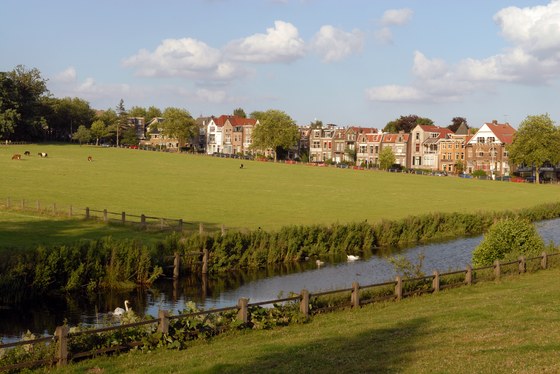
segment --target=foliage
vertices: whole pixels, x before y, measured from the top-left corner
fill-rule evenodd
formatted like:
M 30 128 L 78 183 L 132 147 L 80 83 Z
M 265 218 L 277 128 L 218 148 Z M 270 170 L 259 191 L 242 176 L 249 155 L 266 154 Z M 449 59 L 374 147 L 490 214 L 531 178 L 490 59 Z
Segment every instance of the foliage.
M 490 265 L 496 260 L 516 260 L 520 255 L 529 256 L 533 256 L 540 255 L 546 246 L 539 235 L 534 225 L 529 221 L 525 219 L 513 218 L 506 218 L 493 224 L 485 235 L 483 241 L 474 249 L 472 261 L 474 266 L 478 267 Z
M 96 145 L 99 145 L 99 140 L 109 135 L 109 132 L 104 122 L 103 121 L 98 119 L 93 122 L 90 129 L 91 136 L 96 140 Z
M 383 132 L 396 133 L 400 131 L 404 131 L 405 133 L 409 133 L 418 125 L 433 125 L 433 121 L 427 118 L 423 118 L 416 115 L 410 115 L 406 116 L 402 116 L 398 119 L 388 122 L 386 126 L 384 127 Z
M 484 170 L 480 169 L 476 169 L 478 170 L 475 170 L 471 173 L 473 177 L 479 178 L 482 177 L 486 177 L 487 175 L 487 174 Z
M 85 125 L 80 125 L 75 133 L 72 134 L 72 139 L 74 140 L 78 140 L 79 144 L 86 143 L 90 141 L 92 136 L 91 131 L 84 126 Z
M 419 253 L 417 257 L 417 261 L 414 263 L 410 260 L 402 255 L 398 255 L 393 257 L 389 257 L 388 260 L 393 266 L 396 274 L 400 276 L 405 279 L 417 278 L 426 276 L 422 270 L 423 264 L 425 257 L 424 253 Z
M 458 129 L 463 123 L 467 126 L 467 130 L 468 128 L 468 126 L 466 118 L 462 117 L 454 117 L 452 120 L 452 124 L 447 127 L 449 129 L 455 133 Z
M 298 127 L 290 116 L 283 112 L 278 110 L 269 110 L 257 115 L 258 123 L 255 127 L 252 134 L 252 148 L 256 150 L 260 150 L 264 151 L 268 149 L 272 150 L 274 154 L 274 160 L 276 161 L 278 152 L 281 148 L 288 149 L 296 145 L 299 139 L 299 134 Z
M 380 168 L 386 170 L 387 170 L 395 163 L 396 159 L 396 158 L 391 147 L 384 147 L 381 151 L 379 155 L 379 160 Z
M 116 120 L 113 124 L 115 130 L 116 136 L 116 142 L 117 148 L 120 143 L 120 139 L 122 136 L 122 131 L 129 126 L 128 114 L 125 108 L 123 99 L 120 99 L 119 103 L 116 108 L 116 112 L 117 116 Z
M 247 118 L 247 116 L 244 110 L 244 109 L 239 107 L 239 108 L 234 109 L 233 114 L 233 115 L 238 117 Z
M 560 160 L 560 153 L 557 151 L 560 147 L 560 130 L 553 122 L 549 115 L 543 115 L 527 116 L 525 120 L 521 122 L 518 130 L 515 134 L 512 143 L 507 148 L 511 162 L 519 165 L 523 164 L 529 166 L 534 165 L 536 169 L 536 183 L 539 183 L 539 168 L 546 162 L 556 165 Z
M 188 142 L 190 142 L 197 134 L 197 130 L 195 121 L 187 110 L 170 107 L 164 110 L 163 115 L 165 119 L 160 125 L 160 129 L 162 134 L 170 138 L 177 138 L 179 145 L 179 150 Z
M 88 102 L 82 99 L 66 97 L 61 99 L 52 97 L 49 97 L 43 100 L 45 116 L 47 121 L 46 138 L 50 140 L 62 140 L 66 141 L 70 139 L 73 133 L 80 124 L 88 126 L 95 120 L 95 112 L 90 106 Z

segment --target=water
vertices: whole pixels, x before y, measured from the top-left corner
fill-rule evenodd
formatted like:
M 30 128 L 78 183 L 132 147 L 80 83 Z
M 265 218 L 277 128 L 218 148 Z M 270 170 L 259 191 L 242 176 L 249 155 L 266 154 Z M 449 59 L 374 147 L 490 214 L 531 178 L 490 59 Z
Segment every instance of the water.
M 325 264 L 318 268 L 314 260 L 303 263 L 285 265 L 274 268 L 243 272 L 231 272 L 223 276 L 183 276 L 179 281 L 165 280 L 159 282 L 150 289 L 140 289 L 127 293 L 110 293 L 93 296 L 52 298 L 39 300 L 12 309 L 0 308 L 0 338 L 4 342 L 18 340 L 27 329 L 35 334 L 51 335 L 56 327 L 66 321 L 72 326 L 79 324 L 95 326 L 111 318 L 108 312 L 119 306 L 123 307 L 124 300 L 129 300 L 136 314 L 157 316 L 158 309 L 165 309 L 175 313 L 184 310 L 187 302 L 194 301 L 199 308 L 210 309 L 237 305 L 238 298 L 247 297 L 252 302 L 261 302 L 275 299 L 281 296 L 286 296 L 291 292 L 298 293 L 303 289 L 315 292 L 351 287 L 352 282 L 356 281 L 363 285 L 378 283 L 393 280 L 396 275 L 394 268 L 386 257 L 394 253 L 372 255 L 355 262 L 348 262 L 342 258 L 323 258 Z M 434 270 L 442 272 L 463 269 L 471 262 L 472 252 L 482 239 L 482 235 L 440 243 L 418 246 L 400 251 L 403 256 L 413 263 L 417 263 L 420 255 L 424 256 L 423 269 L 424 273 L 429 274 Z M 556 245 L 560 244 L 560 219 L 536 223 L 537 228 L 546 244 L 552 242 Z

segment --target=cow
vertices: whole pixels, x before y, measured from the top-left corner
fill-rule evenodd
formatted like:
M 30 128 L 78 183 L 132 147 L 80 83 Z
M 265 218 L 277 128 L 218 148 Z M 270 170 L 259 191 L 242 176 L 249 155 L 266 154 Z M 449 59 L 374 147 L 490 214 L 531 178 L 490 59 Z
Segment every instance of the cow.
M 93 157 L 92 156 L 88 156 L 87 160 L 89 161 L 93 161 Z
M 39 152 L 38 154 L 39 156 L 44 158 L 48 157 L 48 154 L 45 152 Z
M 21 160 L 21 154 L 15 154 L 12 156 L 12 160 Z
M 26 156 L 30 156 L 30 151 L 25 151 L 24 154 Z

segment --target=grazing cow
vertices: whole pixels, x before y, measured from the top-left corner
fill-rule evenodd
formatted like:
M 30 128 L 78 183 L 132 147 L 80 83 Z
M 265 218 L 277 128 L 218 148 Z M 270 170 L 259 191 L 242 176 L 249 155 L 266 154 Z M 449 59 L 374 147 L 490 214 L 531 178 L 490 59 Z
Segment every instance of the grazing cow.
M 21 154 L 15 154 L 12 156 L 12 160 L 21 160 Z
M 93 157 L 92 156 L 88 156 L 87 160 L 89 161 L 93 161 Z
M 30 156 L 30 151 L 26 151 L 25 150 L 24 155 L 29 156 Z
M 49 156 L 48 155 L 46 152 L 39 152 L 38 154 L 39 156 L 44 158 Z

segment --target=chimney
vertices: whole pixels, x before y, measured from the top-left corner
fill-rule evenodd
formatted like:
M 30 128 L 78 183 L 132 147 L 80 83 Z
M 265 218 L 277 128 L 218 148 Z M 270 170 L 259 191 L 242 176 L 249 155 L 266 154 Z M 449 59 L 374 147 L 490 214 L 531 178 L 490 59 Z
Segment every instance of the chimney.
M 492 124 L 497 124 L 498 122 L 498 121 L 494 119 L 493 121 L 492 119 Z

